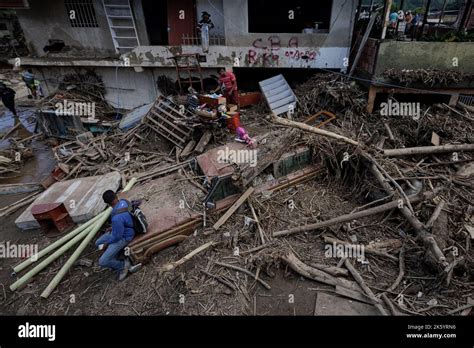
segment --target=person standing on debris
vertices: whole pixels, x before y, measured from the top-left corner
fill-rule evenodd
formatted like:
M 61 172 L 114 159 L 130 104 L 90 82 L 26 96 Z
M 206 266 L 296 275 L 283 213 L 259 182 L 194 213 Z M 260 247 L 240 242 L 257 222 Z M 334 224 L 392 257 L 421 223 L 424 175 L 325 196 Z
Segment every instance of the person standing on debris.
M 31 93 L 32 94 L 27 97 L 30 98 L 37 98 L 37 88 L 36 84 L 35 77 L 31 69 L 26 70 L 22 75 L 23 80 L 25 83 L 28 89 Z
M 223 68 L 218 68 L 219 78 L 219 83 L 228 104 L 233 104 L 239 106 L 239 97 L 237 83 L 234 73 L 227 71 Z
M 13 114 L 15 118 L 15 120 L 18 116 L 15 107 L 15 102 L 14 100 L 16 92 L 12 89 L 8 87 L 3 83 L 0 83 L 0 96 L 2 101 L 6 108 L 10 110 Z
M 128 204 L 126 200 L 120 199 L 120 201 L 114 191 L 108 190 L 103 193 L 103 199 L 105 203 L 112 207 L 111 217 L 112 229 L 98 238 L 95 244 L 100 250 L 105 250 L 99 260 L 99 264 L 101 267 L 110 268 L 118 273 L 118 280 L 124 280 L 130 270 L 131 264 L 128 258 L 124 261 L 118 259 L 118 254 L 131 242 L 135 235 L 133 220 L 132 216 L 128 211 Z

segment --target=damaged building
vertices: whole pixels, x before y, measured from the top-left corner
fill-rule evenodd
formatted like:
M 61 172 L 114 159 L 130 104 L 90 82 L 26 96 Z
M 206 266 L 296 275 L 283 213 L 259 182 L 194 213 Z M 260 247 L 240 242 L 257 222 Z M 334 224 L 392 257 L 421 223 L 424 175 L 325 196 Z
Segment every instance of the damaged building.
M 103 79 L 107 92 L 106 96 L 108 103 L 128 109 L 152 102 L 161 92 L 157 84 L 158 76 L 165 75 L 176 81 L 175 56 L 192 54 L 198 57 L 191 62 L 191 69 L 199 64 L 201 71 L 191 71 L 193 78 L 198 79 L 216 75 L 215 67 L 225 67 L 237 71 L 258 68 L 322 68 L 345 71 L 351 42 L 353 22 L 356 6 L 352 1 L 327 0 L 316 3 L 309 1 L 299 1 L 280 7 L 273 6 L 271 1 L 182 0 L 168 1 L 136 0 L 49 0 L 41 2 L 29 1 L 27 6 L 16 11 L 28 45 L 32 53 L 31 57 L 22 57 L 22 66 L 33 68 L 44 82 L 44 89 L 49 92 L 55 90 L 62 76 L 76 69 L 93 69 Z M 209 13 L 213 26 L 209 31 L 208 43 L 204 43 L 197 29 L 203 11 Z M 319 29 L 311 29 L 311 33 L 302 33 L 306 27 L 314 28 L 315 24 Z M 182 79 L 187 80 L 189 71 L 181 71 Z M 275 16 L 282 21 L 272 20 Z
M 21 257 L 0 258 L 0 310 L 2 314 L 48 316 L 179 316 L 392 316 L 442 319 L 445 324 L 472 315 L 474 280 L 474 79 L 472 1 L 426 0 L 296 0 L 278 5 L 269 0 L 44 0 L 0 0 L 0 8 L 14 9 L 30 54 L 9 58 L 10 66 L 0 69 L 0 199 L 0 248 L 11 250 L 22 243 Z M 390 329 L 405 337 L 405 325 L 390 325 Z M 143 330 L 131 339 L 157 331 Z M 35 255 L 27 253 L 35 245 Z

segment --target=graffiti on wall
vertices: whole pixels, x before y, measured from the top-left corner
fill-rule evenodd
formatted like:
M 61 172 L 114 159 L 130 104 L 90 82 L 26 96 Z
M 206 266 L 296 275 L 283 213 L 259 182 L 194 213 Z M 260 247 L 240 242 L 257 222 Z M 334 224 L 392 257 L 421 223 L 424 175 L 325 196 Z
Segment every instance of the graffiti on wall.
M 288 59 L 294 61 L 302 61 L 307 62 L 314 61 L 319 53 L 314 50 L 302 50 L 298 48 L 298 37 L 291 37 L 286 45 L 284 49 L 282 49 L 282 45 L 280 37 L 276 35 L 271 35 L 265 40 L 261 38 L 254 40 L 251 47 L 248 52 L 248 58 L 247 65 L 255 65 L 265 67 L 278 67 L 280 63 L 280 56 L 283 55 Z

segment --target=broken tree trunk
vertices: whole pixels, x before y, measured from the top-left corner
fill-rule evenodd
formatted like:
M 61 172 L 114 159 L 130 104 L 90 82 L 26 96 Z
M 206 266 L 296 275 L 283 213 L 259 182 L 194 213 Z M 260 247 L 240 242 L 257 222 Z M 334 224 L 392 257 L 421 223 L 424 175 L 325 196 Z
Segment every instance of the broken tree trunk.
M 420 239 L 426 247 L 434 256 L 438 263 L 445 267 L 447 266 L 446 258 L 437 243 L 433 236 L 430 232 L 426 230 L 425 226 L 420 221 L 408 207 L 407 205 L 403 204 L 399 206 L 398 205 L 398 209 L 411 225 L 415 231 L 416 237 Z M 383 181 L 384 176 L 375 165 L 368 166 L 388 195 L 392 194 L 394 189 L 384 180 Z
M 417 236 L 431 252 L 438 262 L 445 267 L 447 266 L 446 258 L 431 233 L 426 230 L 424 226 L 407 206 L 404 204 L 399 209 L 403 215 L 413 227 Z M 341 140 L 347 143 L 357 146 L 363 145 L 349 138 L 330 132 L 315 128 L 306 124 L 289 120 L 274 116 L 272 120 L 276 123 L 289 126 L 320 135 L 327 136 L 332 138 Z M 384 175 L 380 172 L 379 168 L 382 168 L 371 155 L 364 151 L 361 155 L 371 163 L 369 167 L 372 172 L 384 189 L 390 196 L 394 190 L 388 182 Z M 438 153 L 433 151 L 433 148 L 454 151 L 458 151 L 470 149 L 474 151 L 474 144 L 467 145 L 451 145 L 427 147 L 431 150 L 422 153 Z M 302 231 L 311 230 L 315 228 L 325 227 L 329 225 L 323 225 L 314 224 L 295 228 L 289 230 L 276 232 L 274 236 L 284 235 Z M 404 196 L 406 205 L 410 206 L 410 200 Z M 344 222 L 352 220 L 346 214 L 344 217 L 350 220 L 335 221 L 338 222 Z M 411 148 L 411 152 L 421 148 Z M 387 151 L 394 151 L 392 150 L 385 150 L 383 154 L 387 155 Z M 405 151 L 410 149 L 399 149 L 397 151 Z M 392 183 L 395 182 L 392 178 Z M 403 196 L 403 189 L 401 193 Z
M 361 218 L 378 214 L 398 207 L 399 203 L 398 201 L 393 201 L 388 203 L 387 203 L 352 214 L 351 213 L 340 216 L 335 218 L 320 222 L 316 223 L 292 228 L 285 230 L 274 232 L 273 235 L 274 237 L 278 237 L 306 231 L 310 231 L 330 226 L 335 224 L 340 223 L 346 222 Z M 410 202 L 414 203 L 432 198 L 436 195 L 437 192 L 426 192 L 421 194 L 409 197 Z
M 297 273 L 307 278 L 326 284 L 335 286 L 339 286 L 353 290 L 359 291 L 360 290 L 354 282 L 348 281 L 344 279 L 334 277 L 327 273 L 318 269 L 309 266 L 298 259 L 294 253 L 290 252 L 281 259 L 293 270 Z
M 448 145 L 436 146 L 414 147 L 409 148 L 395 149 L 390 149 L 384 150 L 384 156 L 405 156 L 423 154 L 433 154 L 455 152 L 461 152 L 465 151 L 467 152 L 474 151 L 474 144 L 461 144 L 457 145 L 447 144 Z

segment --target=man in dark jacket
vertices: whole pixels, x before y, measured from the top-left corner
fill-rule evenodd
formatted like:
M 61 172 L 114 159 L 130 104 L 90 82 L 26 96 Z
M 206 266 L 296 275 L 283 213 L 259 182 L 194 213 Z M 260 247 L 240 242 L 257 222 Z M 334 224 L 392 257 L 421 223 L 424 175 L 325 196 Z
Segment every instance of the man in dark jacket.
M 95 243 L 98 248 L 105 251 L 99 260 L 99 266 L 109 268 L 117 272 L 119 276 L 119 280 L 123 280 L 126 277 L 131 265 L 128 259 L 124 261 L 118 259 L 118 255 L 128 244 L 134 238 L 135 232 L 133 226 L 133 220 L 132 216 L 128 211 L 128 204 L 126 200 L 120 199 L 120 201 L 114 191 L 109 190 L 103 193 L 103 201 L 113 208 L 111 215 L 112 229 L 97 239 L 96 243 Z
M 6 108 L 7 108 L 12 112 L 16 119 L 16 117 L 18 117 L 15 107 L 15 102 L 14 100 L 16 92 L 12 89 L 8 87 L 3 83 L 0 82 L 0 97 L 2 101 Z

